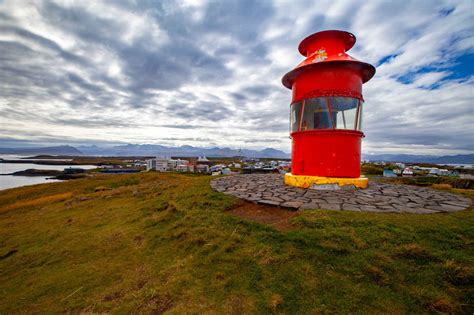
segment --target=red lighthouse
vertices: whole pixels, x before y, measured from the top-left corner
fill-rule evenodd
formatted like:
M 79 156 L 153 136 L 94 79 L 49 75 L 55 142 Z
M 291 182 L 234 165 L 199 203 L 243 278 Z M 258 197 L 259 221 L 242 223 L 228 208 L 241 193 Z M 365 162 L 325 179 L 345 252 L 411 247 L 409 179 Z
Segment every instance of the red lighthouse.
M 345 53 L 354 46 L 356 39 L 354 35 L 348 32 L 335 30 L 329 30 L 315 33 L 307 37 L 299 44 L 298 51 L 307 58 L 282 78 L 283 85 L 292 90 L 292 102 L 290 106 L 290 133 L 292 140 L 292 173 L 285 176 L 285 184 L 306 188 L 314 185 L 323 184 L 354 185 L 360 188 L 365 188 L 368 184 L 368 179 L 360 176 L 361 141 L 364 136 L 362 129 L 362 117 L 364 100 L 362 94 L 362 84 L 370 80 L 375 75 L 375 67 L 367 63 L 361 62 Z

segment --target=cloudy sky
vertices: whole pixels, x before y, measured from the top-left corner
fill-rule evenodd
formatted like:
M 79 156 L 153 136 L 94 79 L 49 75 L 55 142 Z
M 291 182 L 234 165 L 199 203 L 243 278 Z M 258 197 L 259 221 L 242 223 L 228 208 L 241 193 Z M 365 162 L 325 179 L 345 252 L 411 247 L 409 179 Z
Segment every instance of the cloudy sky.
M 326 29 L 348 30 L 356 35 L 357 43 L 349 53 L 357 59 L 371 63 L 378 68 L 375 77 L 364 86 L 365 108 L 363 149 L 365 153 L 455 154 L 474 152 L 474 1 L 276 1 L 91 1 L 52 1 L 0 0 L 0 146 L 71 144 L 153 143 L 166 145 L 223 146 L 238 148 L 275 148 L 290 152 L 288 131 L 291 91 L 282 86 L 280 78 L 303 59 L 296 50 L 299 42 L 309 34 Z

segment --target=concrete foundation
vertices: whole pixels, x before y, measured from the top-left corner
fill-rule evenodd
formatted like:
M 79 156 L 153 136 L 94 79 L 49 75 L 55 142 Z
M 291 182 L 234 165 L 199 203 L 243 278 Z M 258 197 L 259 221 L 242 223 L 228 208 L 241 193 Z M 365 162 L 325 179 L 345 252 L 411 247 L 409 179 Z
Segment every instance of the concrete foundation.
M 368 178 L 364 177 L 354 178 L 346 178 L 324 177 L 317 176 L 295 175 L 290 173 L 286 173 L 284 177 L 284 183 L 291 186 L 303 188 L 313 188 L 313 186 L 316 190 L 318 185 L 333 185 L 335 184 L 341 187 L 348 186 L 354 186 L 357 188 L 363 189 L 368 187 Z

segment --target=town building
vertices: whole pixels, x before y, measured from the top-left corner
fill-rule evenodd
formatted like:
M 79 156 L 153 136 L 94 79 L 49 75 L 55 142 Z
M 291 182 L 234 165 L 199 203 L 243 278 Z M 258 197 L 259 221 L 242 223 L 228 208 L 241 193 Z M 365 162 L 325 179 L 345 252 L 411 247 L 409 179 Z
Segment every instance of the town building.
M 176 171 L 179 172 L 188 172 L 188 165 L 184 164 L 180 164 L 176 166 Z
M 429 172 L 430 175 L 445 176 L 447 176 L 451 174 L 451 171 L 450 171 L 446 169 L 440 169 L 434 168 L 436 169 L 431 169 Z
M 148 159 L 150 160 L 146 160 L 146 171 L 155 170 L 156 170 L 156 159 Z
M 169 165 L 168 161 L 170 161 L 166 158 L 157 158 L 155 159 L 156 163 L 155 170 L 161 172 L 165 172 L 169 170 Z
M 156 157 L 158 158 L 146 160 L 146 171 L 155 170 L 155 171 L 164 172 L 169 170 L 169 162 L 168 164 L 169 159 L 164 157 Z
M 209 169 L 210 171 L 209 165 L 205 164 L 197 164 L 195 168 L 197 173 L 209 173 Z
M 176 159 L 168 159 L 168 166 L 169 170 L 176 170 L 179 164 L 180 165 L 186 165 L 190 162 L 186 160 Z
M 414 173 L 412 169 L 408 167 L 407 167 L 403 170 L 402 175 L 403 176 L 413 176 Z
M 210 171 L 213 172 L 219 172 L 224 168 L 227 166 L 222 164 L 216 164 L 218 165 L 214 165 L 210 167 Z
M 156 157 L 158 158 L 147 160 L 146 163 L 146 170 L 148 171 L 153 170 L 161 172 L 173 171 L 184 172 L 195 172 L 195 165 L 191 163 L 187 160 L 176 159 L 172 159 L 167 157 Z M 208 167 L 210 166 L 205 165 Z

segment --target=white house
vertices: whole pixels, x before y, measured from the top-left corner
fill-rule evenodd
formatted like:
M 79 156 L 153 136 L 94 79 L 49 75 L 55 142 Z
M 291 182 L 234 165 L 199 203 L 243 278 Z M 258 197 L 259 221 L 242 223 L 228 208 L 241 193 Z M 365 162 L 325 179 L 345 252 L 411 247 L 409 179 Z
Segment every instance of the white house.
M 168 158 L 158 157 L 157 158 L 148 160 L 146 160 L 146 169 L 147 171 L 154 170 L 162 172 L 169 171 Z
M 168 159 L 168 166 L 170 170 L 176 170 L 178 165 L 187 165 L 189 162 L 190 161 L 178 159 L 176 160 L 172 159 Z
M 165 172 L 169 170 L 169 166 L 168 159 L 166 158 L 157 158 L 155 159 L 156 163 L 155 170 L 161 172 Z
M 188 170 L 188 165 L 182 164 L 178 164 L 176 167 L 176 171 L 179 172 L 187 172 Z
M 445 169 L 432 169 L 428 172 L 430 173 L 428 174 L 442 176 L 446 176 L 450 175 L 451 172 L 449 170 Z
M 404 169 L 402 173 L 403 176 L 413 176 L 413 174 L 414 174 L 412 169 L 408 167 Z
M 156 159 L 149 159 L 151 160 L 146 160 L 146 171 L 155 170 L 156 170 Z
M 209 171 L 209 165 L 205 164 L 200 164 L 196 165 L 196 172 L 201 173 L 208 173 Z

